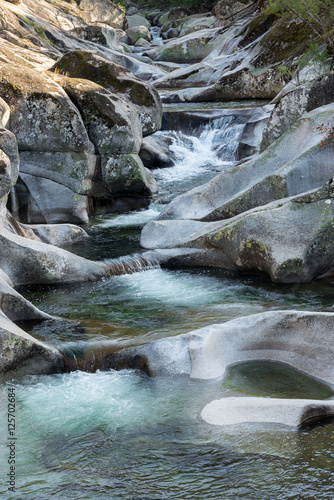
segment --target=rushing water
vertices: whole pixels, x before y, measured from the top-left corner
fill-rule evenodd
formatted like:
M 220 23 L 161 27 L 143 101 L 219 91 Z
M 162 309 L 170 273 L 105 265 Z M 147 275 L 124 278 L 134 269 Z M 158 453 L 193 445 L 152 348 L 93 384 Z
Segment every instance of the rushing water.
M 238 108 L 231 111 L 227 103 L 222 107 L 198 109 L 190 104 L 184 104 L 181 110 L 175 112 L 174 108 L 164 113 L 162 130 L 155 134 L 155 140 L 162 145 L 162 149 L 166 149 L 168 143 L 168 150 L 174 166 L 153 170 L 159 185 L 159 199 L 164 203 L 168 202 L 177 195 L 183 192 L 206 182 L 219 173 L 227 169 L 231 168 L 244 158 L 258 151 L 265 123 L 263 107 L 266 102 L 262 102 L 252 111 L 256 101 L 248 101 L 246 107 L 239 104 Z M 259 122 L 253 138 L 256 144 L 252 146 L 246 145 L 242 148 L 240 143 L 244 132 L 249 126 L 248 122 L 251 115 L 254 119 L 256 109 Z
M 249 429 L 242 428 L 226 431 L 205 425 L 197 419 L 198 409 L 219 391 L 217 384 L 175 379 L 153 379 L 134 371 L 91 373 L 79 372 L 54 376 L 32 377 L 15 384 L 17 394 L 19 426 L 17 435 L 18 489 L 16 498 L 31 500 L 64 499 L 160 500 L 165 499 L 219 499 L 305 498 L 328 499 L 333 498 L 333 425 L 316 428 L 308 432 L 293 432 L 275 428 Z M 7 456 L 3 448 L 0 456 Z
M 135 370 L 85 372 L 81 371 L 49 376 L 34 376 L 9 381 L 0 388 L 0 420 L 6 422 L 7 387 L 16 388 L 17 456 L 16 494 L 8 496 L 4 473 L 7 469 L 8 450 L 4 431 L 0 440 L 0 497 L 23 500 L 76 499 L 140 500 L 185 499 L 193 500 L 242 499 L 247 500 L 278 499 L 333 499 L 334 427 L 332 423 L 303 432 L 274 427 L 217 428 L 203 423 L 198 416 L 201 409 L 212 399 L 250 393 L 271 396 L 283 391 L 284 397 L 307 393 L 321 397 L 331 397 L 332 391 L 325 392 L 310 379 L 282 371 L 282 367 L 259 363 L 236 366 L 224 382 L 189 380 L 183 377 L 153 378 Z M 29 287 L 21 291 L 34 304 L 59 319 L 36 324 L 25 324 L 24 328 L 37 337 L 63 349 L 100 342 L 101 347 L 139 344 L 249 314 L 276 309 L 331 310 L 333 302 L 332 282 L 319 282 L 308 285 L 274 285 L 264 276 L 240 275 L 219 270 L 172 270 L 156 268 L 137 273 L 111 277 L 100 282 L 50 287 Z M 91 221 L 87 229 L 92 238 L 68 249 L 88 258 L 109 259 L 140 252 L 139 236 L 142 225 L 157 216 L 162 207 L 158 202 L 148 209 L 126 214 L 99 217 Z M 189 171 L 185 168 L 176 180 L 161 176 L 159 182 L 165 192 L 189 177 Z M 194 165 L 194 180 L 198 181 L 207 160 L 205 151 L 196 150 L 200 165 Z M 201 137 L 202 146 L 212 151 L 209 137 Z M 187 160 L 187 154 L 178 160 L 174 173 Z M 263 383 L 265 379 L 278 381 L 274 385 Z

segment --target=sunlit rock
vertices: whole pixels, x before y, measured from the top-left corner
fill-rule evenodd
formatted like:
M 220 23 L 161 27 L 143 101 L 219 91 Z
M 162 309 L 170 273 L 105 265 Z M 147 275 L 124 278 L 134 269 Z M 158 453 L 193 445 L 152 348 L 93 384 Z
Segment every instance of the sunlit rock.
M 324 401 L 301 399 L 289 399 L 234 397 L 221 399 L 215 400 L 207 404 L 201 412 L 200 415 L 203 420 L 211 425 L 226 426 L 248 424 L 276 424 L 297 428 L 302 426 L 306 421 L 316 417 L 320 420 L 329 417 L 334 417 L 334 401 Z

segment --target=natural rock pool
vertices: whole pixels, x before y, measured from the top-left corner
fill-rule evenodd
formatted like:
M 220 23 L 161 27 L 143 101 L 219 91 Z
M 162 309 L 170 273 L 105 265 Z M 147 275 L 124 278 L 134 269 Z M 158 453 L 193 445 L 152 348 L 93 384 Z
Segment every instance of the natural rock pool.
M 299 499 L 314 498 L 320 500 L 333 498 L 334 444 L 333 422 L 304 430 L 296 430 L 280 425 L 247 425 L 219 427 L 209 425 L 200 418 L 201 409 L 212 399 L 248 395 L 275 397 L 332 398 L 332 389 L 297 373 L 273 363 L 246 363 L 233 368 L 223 386 L 221 380 L 191 380 L 187 377 L 150 377 L 137 370 L 99 371 L 99 357 L 94 350 L 95 362 L 84 367 L 94 373 L 77 370 L 59 375 L 25 377 L 2 385 L 0 391 L 0 420 L 5 423 L 7 386 L 16 387 L 17 443 L 17 490 L 13 498 L 35 500 L 54 498 L 69 499 L 155 500 L 170 499 L 239 499 L 251 500 L 283 498 Z M 287 309 L 318 311 L 332 311 L 333 298 L 332 281 L 321 281 L 306 285 L 276 285 L 263 276 L 233 274 L 222 270 L 196 269 L 164 269 L 157 267 L 132 274 L 111 277 L 100 282 L 50 287 L 31 287 L 21 290 L 24 296 L 44 311 L 59 318 L 41 323 L 24 325 L 25 330 L 40 339 L 69 352 L 88 352 L 91 345 L 99 345 L 102 354 L 105 348 L 147 343 L 154 340 L 191 331 L 204 326 L 259 312 Z M 142 225 L 157 216 L 162 207 L 157 199 L 148 209 L 123 215 L 103 216 L 92 220 L 87 230 L 91 236 L 89 240 L 71 247 L 71 251 L 95 260 L 116 258 L 140 252 L 139 237 Z M 189 170 L 181 154 L 174 178 L 172 169 L 159 172 L 161 193 L 173 191 L 188 179 Z M 6 443 L 1 441 L 1 470 L 6 470 Z M 189 144 L 205 151 L 207 135 Z M 200 161 L 195 183 L 203 180 Z M 0 495 L 7 495 L 7 487 L 1 482 Z

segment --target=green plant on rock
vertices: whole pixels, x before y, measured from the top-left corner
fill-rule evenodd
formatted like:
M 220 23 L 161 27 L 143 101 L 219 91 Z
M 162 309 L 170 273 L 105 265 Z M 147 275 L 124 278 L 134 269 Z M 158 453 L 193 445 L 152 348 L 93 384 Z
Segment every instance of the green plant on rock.
M 314 72 L 320 76 L 322 75 L 326 67 L 329 55 L 327 50 L 324 46 L 319 44 L 320 43 L 311 42 L 308 49 L 298 60 L 297 66 L 295 70 L 288 66 L 284 65 L 277 67 L 278 71 L 279 77 L 286 77 L 289 79 L 296 78 L 296 84 L 298 87 L 301 83 L 300 78 L 300 72 L 309 65 L 311 65 Z
M 113 3 L 119 7 L 124 13 L 126 9 L 126 0 L 113 0 Z
M 284 15 L 285 13 L 289 13 L 309 27 L 319 42 L 326 45 L 330 56 L 334 56 L 334 41 L 333 37 L 334 31 L 334 0 L 267 0 L 265 8 L 267 14 Z

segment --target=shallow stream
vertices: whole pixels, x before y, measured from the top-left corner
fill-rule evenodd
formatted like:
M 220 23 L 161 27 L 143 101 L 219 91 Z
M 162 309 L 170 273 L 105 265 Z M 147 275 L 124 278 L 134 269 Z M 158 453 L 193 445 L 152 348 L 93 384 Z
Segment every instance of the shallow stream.
M 0 482 L 0 498 L 26 500 L 69 499 L 148 500 L 177 499 L 201 500 L 236 499 L 252 500 L 273 499 L 334 499 L 334 427 L 333 423 L 303 431 L 293 431 L 288 428 L 248 426 L 221 429 L 203 423 L 198 416 L 205 404 L 218 397 L 249 394 L 280 397 L 332 397 L 332 393 L 301 375 L 294 377 L 279 366 L 258 363 L 230 373 L 226 382 L 189 380 L 183 377 L 151 378 L 136 370 L 83 372 L 78 370 L 60 375 L 27 377 L 8 382 L 0 388 L 0 422 L 6 422 L 7 387 L 16 387 L 17 455 L 17 491 L 9 497 L 5 481 Z M 306 285 L 277 286 L 264 276 L 240 275 L 220 270 L 177 270 L 154 268 L 137 273 L 111 277 L 101 282 L 52 287 L 28 287 L 20 292 L 41 309 L 59 318 L 39 324 L 23 324 L 24 328 L 38 338 L 62 348 L 99 342 L 103 350 L 103 345 L 133 345 L 183 333 L 211 324 L 226 321 L 239 316 L 277 309 L 332 311 L 333 300 L 332 283 L 324 281 Z M 109 259 L 140 252 L 139 237 L 142 224 L 156 217 L 162 207 L 159 198 L 148 209 L 128 214 L 99 217 L 91 221 L 86 229 L 92 237 L 87 241 L 70 247 L 71 251 L 92 259 Z M 162 195 L 186 188 L 190 170 L 179 165 L 188 159 L 183 157 L 172 169 L 156 172 Z M 216 165 L 210 170 L 205 152 L 210 146 L 206 137 L 201 136 L 202 157 L 197 150 L 197 173 L 191 177 L 194 184 L 203 182 L 203 168 L 209 177 L 215 175 Z M 1 438 L 0 470 L 5 472 L 7 455 L 6 441 Z M 191 148 L 199 147 L 197 142 L 190 140 Z M 222 166 L 228 160 L 219 157 Z

